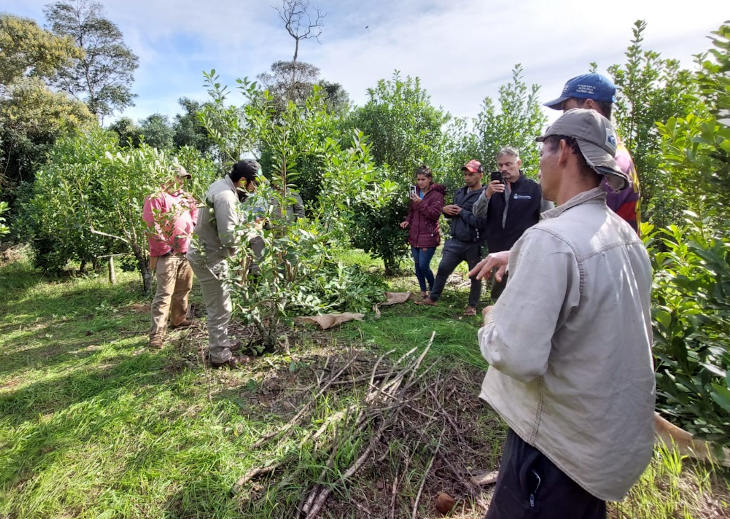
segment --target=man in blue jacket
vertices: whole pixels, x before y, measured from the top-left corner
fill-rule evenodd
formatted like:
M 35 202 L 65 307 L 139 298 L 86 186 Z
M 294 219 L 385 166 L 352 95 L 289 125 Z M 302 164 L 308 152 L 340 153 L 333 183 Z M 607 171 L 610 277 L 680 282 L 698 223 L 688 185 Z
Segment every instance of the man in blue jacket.
M 465 186 L 459 189 L 455 195 L 453 204 L 444 206 L 443 213 L 450 219 L 451 237 L 445 242 L 442 253 L 442 257 L 430 295 L 420 304 L 435 305 L 439 298 L 448 278 L 462 261 L 466 261 L 471 270 L 482 258 L 482 247 L 485 237 L 486 219 L 477 217 L 472 212 L 472 208 L 482 191 L 482 178 L 483 170 L 481 164 L 476 160 L 470 160 L 461 168 L 464 175 Z M 481 291 L 481 281 L 472 277 L 468 303 L 464 315 L 475 315 Z

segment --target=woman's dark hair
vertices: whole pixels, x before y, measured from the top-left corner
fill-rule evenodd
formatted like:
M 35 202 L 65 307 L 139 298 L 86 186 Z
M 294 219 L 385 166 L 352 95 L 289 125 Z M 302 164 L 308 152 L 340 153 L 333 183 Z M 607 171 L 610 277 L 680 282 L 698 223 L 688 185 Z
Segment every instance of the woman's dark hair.
M 429 167 L 425 165 L 420 165 L 422 166 L 417 167 L 415 171 L 415 175 L 416 177 L 420 175 L 424 176 L 432 180 L 433 182 L 433 176 L 432 171 Z
M 230 173 L 229 176 L 233 182 L 237 182 L 242 178 L 246 178 L 246 184 L 255 181 L 259 170 L 261 169 L 259 163 L 252 159 L 245 159 L 234 164 Z

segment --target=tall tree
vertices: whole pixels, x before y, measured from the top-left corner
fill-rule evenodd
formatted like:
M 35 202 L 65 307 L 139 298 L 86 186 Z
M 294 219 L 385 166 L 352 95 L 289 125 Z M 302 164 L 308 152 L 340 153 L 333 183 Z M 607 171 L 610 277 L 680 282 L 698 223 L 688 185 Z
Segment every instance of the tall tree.
M 203 108 L 204 104 L 188 98 L 182 97 L 178 101 L 183 109 L 183 113 L 176 115 L 173 124 L 174 133 L 173 140 L 174 147 L 179 148 L 185 146 L 190 146 L 203 153 L 208 153 L 214 144 L 201 122 L 199 114 Z
M 282 0 L 282 8 L 276 9 L 288 33 L 295 40 L 295 45 L 292 63 L 297 62 L 300 41 L 308 39 L 313 39 L 317 40 L 322 33 L 323 29 L 322 22 L 325 15 L 318 7 L 310 8 L 308 0 Z
M 142 134 L 146 143 L 151 146 L 160 149 L 168 149 L 172 148 L 173 144 L 174 131 L 168 120 L 167 116 L 157 113 L 149 116 L 140 122 L 140 126 Z
M 35 167 L 44 160 L 46 152 L 58 136 L 67 131 L 93 123 L 94 118 L 83 103 L 69 98 L 66 94 L 49 90 L 48 84 L 57 74 L 60 67 L 67 66 L 83 55 L 83 51 L 75 46 L 71 38 L 58 36 L 42 29 L 33 20 L 0 14 L 0 199 L 13 203 L 20 183 L 33 181 Z
M 103 17 L 101 4 L 88 0 L 74 0 L 67 2 L 57 2 L 46 6 L 45 13 L 54 33 L 72 37 L 78 47 L 85 51 L 85 55 L 72 67 L 62 68 L 56 84 L 62 90 L 85 102 L 93 113 L 102 120 L 104 116 L 133 105 L 134 94 L 130 91 L 134 72 L 138 65 L 138 57 L 125 45 L 121 31 L 114 23 Z
M 53 78 L 61 67 L 71 65 L 75 59 L 83 58 L 83 51 L 76 46 L 70 37 L 60 37 L 42 29 L 33 20 L 7 15 L 0 15 L 0 84 L 4 88 L 24 76 L 45 79 Z
M 259 78 L 274 97 L 277 103 L 279 113 L 283 112 L 286 105 L 290 100 L 301 106 L 306 98 L 310 96 L 315 82 L 319 75 L 319 69 L 313 65 L 298 61 L 300 42 L 307 39 L 314 39 L 318 41 L 323 29 L 322 22 L 324 15 L 319 9 L 310 7 L 308 0 L 282 0 L 281 8 L 275 8 L 288 34 L 293 38 L 295 43 L 292 61 L 277 61 L 272 64 L 270 73 L 262 73 Z
M 332 113 L 343 114 L 347 112 L 350 107 L 348 94 L 339 83 L 333 83 L 319 79 L 319 69 L 315 66 L 306 62 L 278 61 L 271 64 L 271 71 L 259 74 L 257 78 L 273 97 L 277 113 L 282 113 L 290 100 L 299 106 L 303 106 L 307 98 L 311 96 L 316 85 L 320 88 L 328 110 Z
M 121 117 L 113 123 L 108 126 L 108 130 L 117 133 L 120 146 L 125 147 L 138 147 L 141 140 L 141 128 L 129 117 Z
M 276 61 L 271 66 L 271 71 L 260 74 L 258 78 L 266 89 L 271 93 L 276 104 L 277 112 L 282 113 L 289 100 L 300 106 L 312 93 L 314 85 L 319 75 L 319 69 L 315 66 L 305 62 L 283 61 Z

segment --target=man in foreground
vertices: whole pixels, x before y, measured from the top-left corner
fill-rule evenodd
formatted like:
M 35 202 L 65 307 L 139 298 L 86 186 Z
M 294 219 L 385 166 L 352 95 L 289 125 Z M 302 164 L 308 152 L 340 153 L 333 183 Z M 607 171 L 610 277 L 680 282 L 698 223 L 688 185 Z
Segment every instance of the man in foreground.
M 248 358 L 234 356 L 232 352 L 237 347 L 227 334 L 232 311 L 232 303 L 227 282 L 228 272 L 227 258 L 234 255 L 241 242 L 236 234 L 236 228 L 239 223 L 239 198 L 236 188 L 241 188 L 246 192 L 254 192 L 256 188 L 256 179 L 261 169 L 257 161 L 249 159 L 237 162 L 229 174 L 211 184 L 206 194 L 206 209 L 202 213 L 195 230 L 199 242 L 192 244 L 187 256 L 200 283 L 203 297 L 206 307 L 209 342 L 209 356 L 212 367 L 230 366 L 236 367 Z
M 476 160 L 470 160 L 461 168 L 464 175 L 464 187 L 460 188 L 454 196 L 454 203 L 443 207 L 442 211 L 450 221 L 451 237 L 445 242 L 436 277 L 429 296 L 417 304 L 435 305 L 439 298 L 448 278 L 462 261 L 466 261 L 469 267 L 473 269 L 482 257 L 482 248 L 485 237 L 484 231 L 486 222 L 485 218 L 479 218 L 472 213 L 472 208 L 481 193 L 482 187 L 481 183 L 483 171 L 481 164 Z M 472 277 L 468 302 L 464 315 L 470 316 L 475 315 L 481 292 L 481 280 Z
M 473 211 L 476 216 L 487 220 L 486 235 L 487 246 L 490 253 L 509 250 L 524 232 L 528 228 L 538 222 L 542 208 L 542 194 L 539 184 L 525 176 L 520 169 L 522 163 L 517 149 L 512 147 L 504 147 L 497 153 L 496 162 L 500 178 L 491 180 L 474 205 Z M 500 281 L 493 280 L 491 295 L 492 301 L 496 301 L 506 285 L 506 276 Z
M 610 79 L 597 73 L 589 73 L 571 78 L 564 86 L 561 96 L 544 104 L 551 109 L 566 111 L 575 108 L 583 108 L 595 110 L 608 119 L 611 119 L 612 107 L 615 100 L 616 87 Z M 638 234 L 640 227 L 640 199 L 639 178 L 629 151 L 618 137 L 615 159 L 621 170 L 628 176 L 630 183 L 623 189 L 615 192 L 605 181 L 601 184 L 607 195 L 607 206 L 629 223 Z
M 148 227 L 148 240 L 150 256 L 150 269 L 156 274 L 157 286 L 151 309 L 152 325 L 150 331 L 149 347 L 162 349 L 169 315 L 171 328 L 186 327 L 192 323 L 187 319 L 188 305 L 188 297 L 193 281 L 193 273 L 186 257 L 192 233 L 197 221 L 198 210 L 192 196 L 183 189 L 184 181 L 192 176 L 181 166 L 177 166 L 175 177 L 161 188 L 160 192 L 145 198 L 143 210 L 143 218 Z
M 489 255 L 470 274 L 480 278 L 489 275 L 494 268 L 499 279 L 508 268 L 511 278 L 495 306 L 484 308 L 484 324 L 478 335 L 482 354 L 490 364 L 480 395 L 501 415 L 509 427 L 495 492 L 487 519 L 530 517 L 572 519 L 605 518 L 605 500 L 621 500 L 646 467 L 652 453 L 655 388 L 651 349 L 650 289 L 651 272 L 648 254 L 634 230 L 606 206 L 602 177 L 619 189 L 628 181 L 614 160 L 616 137 L 610 122 L 594 110 L 577 109 L 565 112 L 541 137 L 540 180 L 544 198 L 555 201 L 557 206 L 543 214 L 543 219 L 524 233 L 511 250 Z

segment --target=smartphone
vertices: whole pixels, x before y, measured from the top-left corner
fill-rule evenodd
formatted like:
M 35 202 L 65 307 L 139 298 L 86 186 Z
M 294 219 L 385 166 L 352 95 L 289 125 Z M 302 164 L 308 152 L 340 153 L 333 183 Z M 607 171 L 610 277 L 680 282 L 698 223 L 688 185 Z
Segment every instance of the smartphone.
M 491 173 L 490 178 L 491 181 L 496 180 L 501 181 L 499 182 L 504 183 L 504 180 L 501 172 L 499 171 L 495 171 Z
M 412 195 L 416 195 L 417 192 L 416 187 L 415 185 L 411 184 L 409 187 L 409 195 L 412 196 Z

